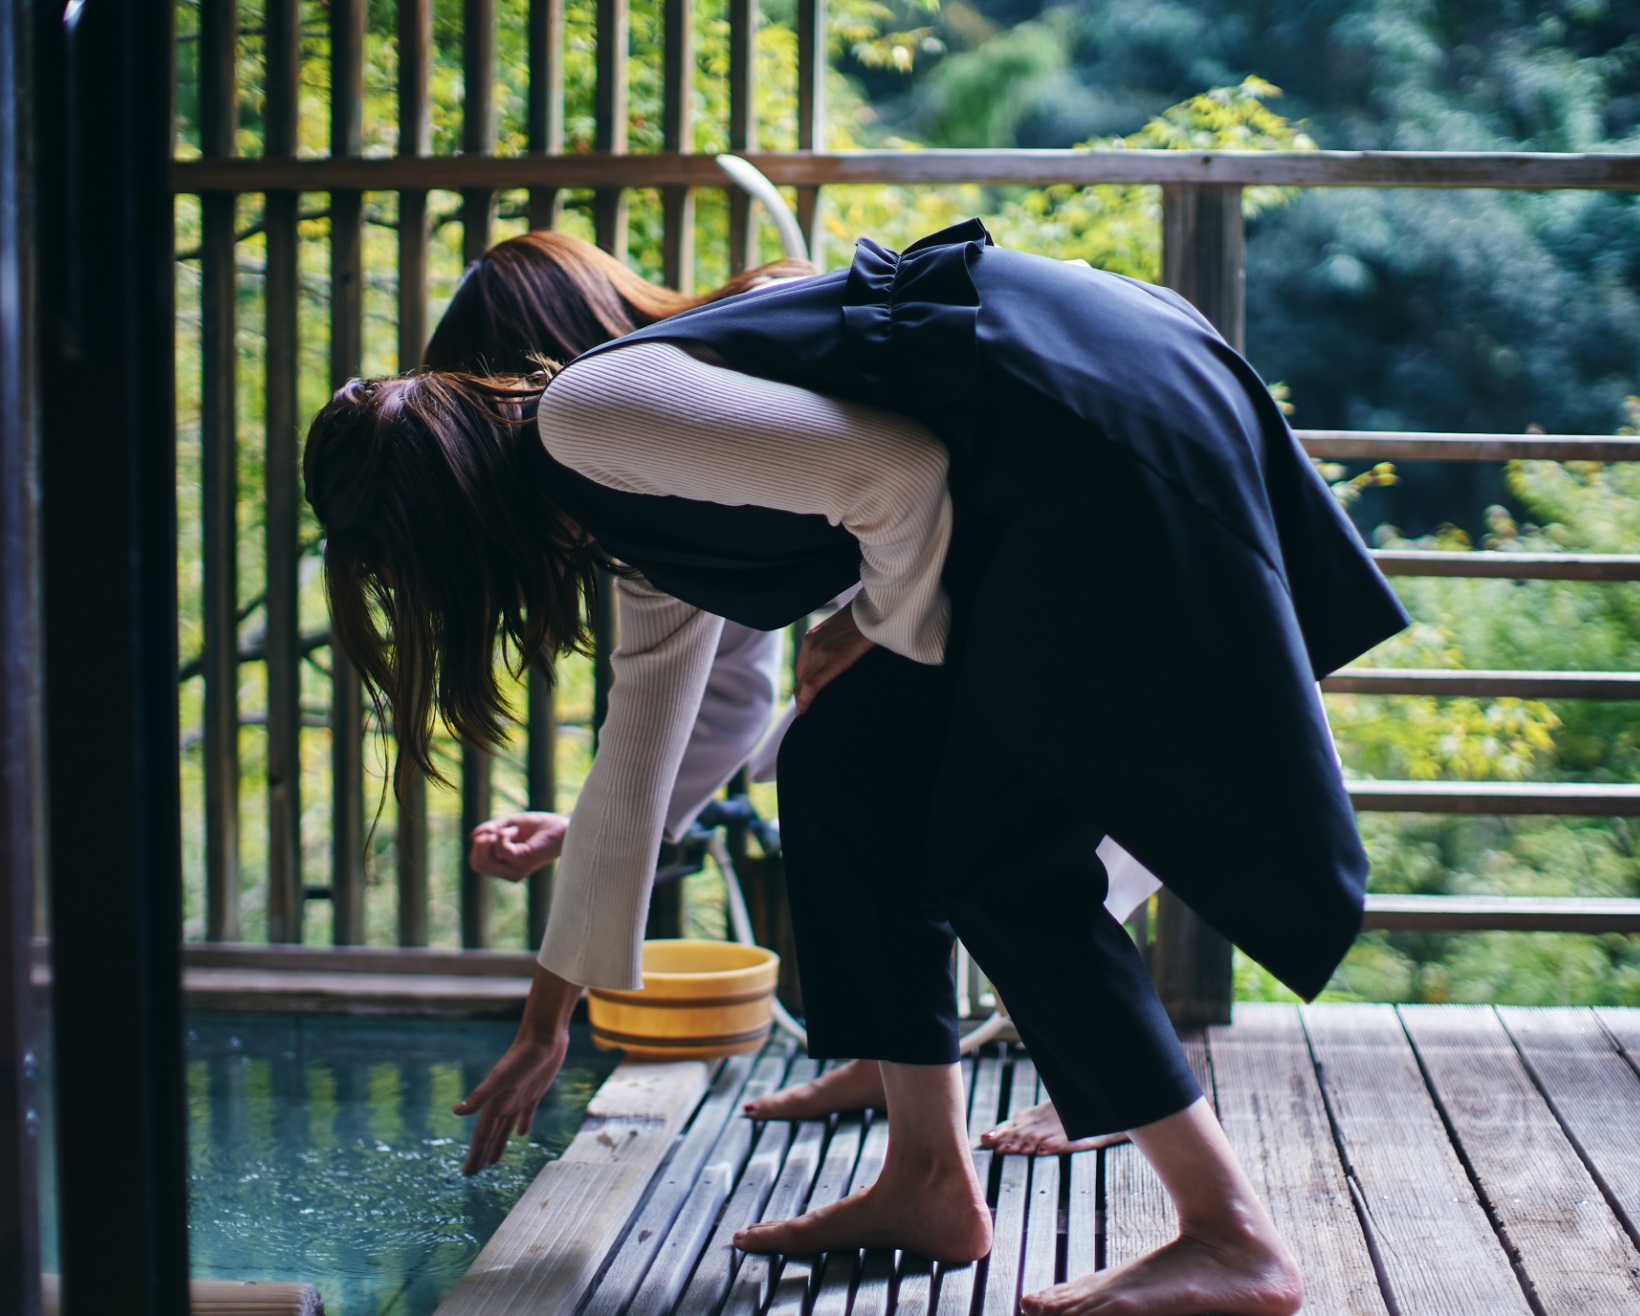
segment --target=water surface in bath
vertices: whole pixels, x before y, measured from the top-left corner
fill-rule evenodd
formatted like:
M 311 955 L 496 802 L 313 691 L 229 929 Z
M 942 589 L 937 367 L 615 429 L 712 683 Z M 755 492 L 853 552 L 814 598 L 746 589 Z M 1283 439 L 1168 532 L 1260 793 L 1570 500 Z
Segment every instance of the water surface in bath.
M 514 1025 L 505 1022 L 368 1020 L 258 1015 L 191 1015 L 187 1040 L 192 1266 L 195 1277 L 290 1279 L 316 1283 L 331 1316 L 427 1316 L 450 1290 L 544 1163 L 562 1152 L 579 1128 L 588 1101 L 619 1058 L 594 1049 L 584 1026 L 576 1026 L 565 1067 L 538 1111 L 529 1140 L 514 1138 L 500 1164 L 469 1180 L 460 1174 L 473 1119 L 454 1116 L 449 1109 L 480 1081 L 513 1038 Z

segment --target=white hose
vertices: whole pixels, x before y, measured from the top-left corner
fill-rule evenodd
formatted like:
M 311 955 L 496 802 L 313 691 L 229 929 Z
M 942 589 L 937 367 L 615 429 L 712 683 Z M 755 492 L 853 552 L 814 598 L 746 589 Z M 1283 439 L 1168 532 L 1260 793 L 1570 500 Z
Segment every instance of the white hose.
M 729 922 L 736 941 L 744 945 L 756 945 L 743 893 L 722 829 L 714 829 L 707 851 L 716 863 L 725 882 Z M 959 1054 L 968 1054 L 997 1037 L 1012 1021 L 999 1008 L 985 1021 L 962 1038 L 959 1045 Z M 806 1030 L 796 1022 L 777 998 L 772 1002 L 773 1016 L 776 1024 L 806 1050 L 808 1045 Z
M 771 180 L 746 159 L 729 154 L 718 154 L 714 160 L 734 183 L 765 208 L 778 230 L 784 255 L 789 258 L 809 259 L 809 251 L 797 219 Z

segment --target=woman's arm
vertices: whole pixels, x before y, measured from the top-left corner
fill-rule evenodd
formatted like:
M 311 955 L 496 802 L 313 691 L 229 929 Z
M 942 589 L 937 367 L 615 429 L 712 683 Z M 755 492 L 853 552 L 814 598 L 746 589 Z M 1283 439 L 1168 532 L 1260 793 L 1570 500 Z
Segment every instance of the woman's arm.
M 539 963 L 559 977 L 581 985 L 627 990 L 641 987 L 641 945 L 654 869 L 668 802 L 689 735 L 697 716 L 723 622 L 657 590 L 640 578 L 619 581 L 621 640 L 611 660 L 615 677 L 594 763 L 577 802 L 566 837 Z
M 851 530 L 862 546 L 862 596 L 855 601 L 853 615 L 864 637 L 922 663 L 942 662 L 949 608 L 940 581 L 951 530 L 946 450 L 930 431 L 909 418 L 705 363 L 671 343 L 643 342 L 578 361 L 556 378 L 541 399 L 538 420 L 543 441 L 557 459 L 599 483 L 625 491 L 823 515 Z

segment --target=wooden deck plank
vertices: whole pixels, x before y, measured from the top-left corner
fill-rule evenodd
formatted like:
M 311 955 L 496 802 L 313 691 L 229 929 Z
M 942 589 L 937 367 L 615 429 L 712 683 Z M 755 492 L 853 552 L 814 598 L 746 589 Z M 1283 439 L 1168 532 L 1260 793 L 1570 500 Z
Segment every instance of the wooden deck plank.
M 909 1253 L 902 1253 L 899 1260 L 894 1310 L 895 1316 L 930 1316 L 930 1305 L 933 1295 L 934 1263 L 925 1258 Z
M 1010 1155 L 1002 1157 L 994 1209 L 993 1244 L 986 1270 L 986 1286 L 979 1316 L 1013 1316 L 1018 1300 L 1030 1200 L 1031 1156 Z M 1033 1063 L 1016 1048 L 1009 1086 L 1008 1113 L 1015 1113 L 1035 1105 L 1038 1077 Z
M 585 1122 L 563 1157 L 546 1165 L 439 1309 L 440 1316 L 567 1316 L 576 1308 L 637 1205 L 680 1128 L 704 1096 L 708 1069 L 704 1062 L 692 1061 L 653 1065 L 621 1064 L 589 1105 Z
M 714 1227 L 750 1156 L 756 1125 L 739 1110 L 737 1102 L 703 1163 L 703 1169 L 686 1198 L 634 1295 L 627 1316 L 666 1316 L 674 1309 L 704 1249 L 710 1245 Z M 787 1065 L 784 1053 L 766 1051 L 756 1064 L 741 1092 L 742 1103 L 778 1088 Z
M 891 1248 L 866 1249 L 861 1260 L 859 1279 L 850 1316 L 887 1316 L 891 1308 L 892 1288 L 895 1269 L 895 1253 Z
M 1207 1036 L 1221 1124 L 1251 1181 L 1296 1256 L 1306 1277 L 1306 1311 L 1319 1315 L 1383 1316 L 1386 1309 L 1337 1151 L 1296 1006 L 1244 1002 L 1236 1006 L 1233 1026 L 1212 1028 Z
M 1597 1008 L 1594 1012 L 1597 1019 L 1613 1038 L 1621 1051 L 1625 1053 L 1632 1067 L 1640 1071 L 1640 1009 L 1628 1008 Z
M 723 1064 L 708 1095 L 658 1179 L 647 1202 L 625 1237 L 586 1308 L 583 1316 L 618 1316 L 632 1299 L 657 1256 L 668 1243 L 669 1232 L 695 1187 L 729 1120 L 738 1108 L 757 1059 L 751 1055 L 729 1057 Z M 719 1175 L 725 1197 L 732 1180 L 726 1171 Z
M 1036 1293 L 1056 1283 L 1061 1159 L 1056 1156 L 1039 1156 L 1032 1160 L 1029 1209 L 1024 1262 L 1020 1286 L 1021 1294 Z
M 760 1219 L 765 1222 L 790 1219 L 801 1213 L 818 1168 L 828 1126 L 823 1121 L 806 1121 L 796 1125 L 792 1144 Z M 725 1316 L 758 1316 L 770 1299 L 780 1259 L 763 1255 L 748 1255 L 741 1264 L 725 1305 Z M 818 1070 L 817 1062 L 803 1058 L 794 1064 L 787 1080 L 790 1087 L 812 1080 Z
M 863 1132 L 862 1121 L 856 1114 L 840 1117 L 827 1148 L 806 1207 L 811 1211 L 840 1199 L 847 1192 L 860 1151 Z M 787 1258 L 779 1274 L 768 1309 L 768 1316 L 803 1316 L 815 1270 L 815 1260 L 808 1258 Z
M 710 1316 L 722 1306 L 730 1290 L 740 1258 L 732 1243 L 734 1235 L 759 1219 L 776 1180 L 794 1132 L 790 1122 L 770 1122 L 764 1125 L 744 1171 L 718 1221 L 717 1226 L 676 1309 L 678 1316 Z
M 1531 1079 L 1496 1015 L 1488 1007 L 1410 1006 L 1399 1011 L 1442 1109 L 1546 1316 L 1615 1316 L 1640 1310 L 1640 1258 Z
M 996 1125 L 1001 1097 L 1002 1055 L 998 1053 L 980 1056 L 975 1064 L 970 1103 L 969 1135 L 975 1171 L 982 1188 L 989 1184 L 993 1152 L 978 1148 L 978 1136 Z M 937 1272 L 936 1316 L 970 1316 L 978 1268 L 974 1262 L 958 1266 L 938 1265 Z
M 1591 1010 L 1505 1007 L 1496 1011 L 1566 1132 L 1588 1166 L 1631 1240 L 1640 1239 L 1640 1079 Z
M 1343 1139 L 1345 1153 L 1373 1223 L 1390 1291 L 1402 1312 L 1513 1313 L 1524 1316 L 1530 1311 L 1507 1258 L 1450 1143 L 1392 1005 L 1329 1005 L 1303 1008 L 1302 1014 L 1320 1070 L 1320 1078 Z
M 1067 1247 L 1066 1274 L 1069 1279 L 1092 1273 L 1099 1268 L 1099 1247 L 1106 1228 L 1097 1197 L 1099 1163 L 1102 1153 L 1096 1151 L 1074 1153 L 1070 1158 L 1070 1186 L 1067 1208 Z

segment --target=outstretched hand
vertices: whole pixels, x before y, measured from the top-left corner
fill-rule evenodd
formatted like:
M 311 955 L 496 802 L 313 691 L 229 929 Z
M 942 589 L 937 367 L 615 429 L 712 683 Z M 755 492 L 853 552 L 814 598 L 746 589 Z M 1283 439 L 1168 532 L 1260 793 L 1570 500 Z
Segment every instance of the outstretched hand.
M 561 853 L 569 820 L 567 815 L 542 812 L 525 812 L 483 822 L 471 832 L 468 862 L 473 872 L 514 882 L 522 881 L 557 859 Z
M 527 1135 L 540 1102 L 556 1078 L 568 1051 L 570 1018 L 581 994 L 582 988 L 538 966 L 515 1042 L 469 1096 L 452 1108 L 454 1114 L 479 1116 L 462 1173 L 470 1177 L 501 1159 L 511 1134 Z
M 852 601 L 804 635 L 798 657 L 794 698 L 798 714 L 805 712 L 819 692 L 833 680 L 847 670 L 875 644 L 861 633 L 855 620 Z

